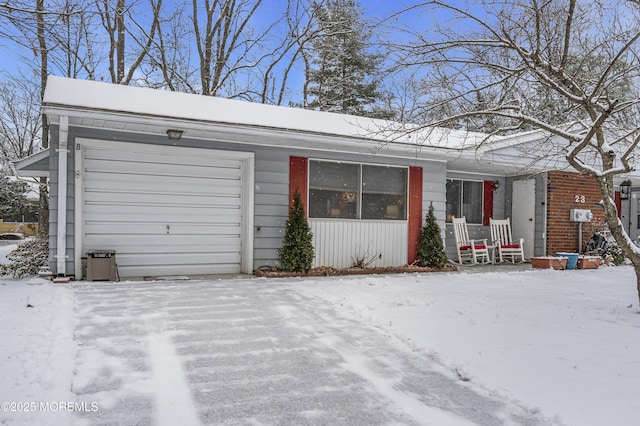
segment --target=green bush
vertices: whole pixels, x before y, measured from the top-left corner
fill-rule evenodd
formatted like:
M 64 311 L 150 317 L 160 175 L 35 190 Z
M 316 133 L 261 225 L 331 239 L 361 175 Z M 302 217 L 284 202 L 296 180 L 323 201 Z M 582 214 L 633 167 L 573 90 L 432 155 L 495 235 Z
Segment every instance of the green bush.
M 612 235 L 608 235 L 606 239 L 608 244 L 607 251 L 607 255 L 612 257 L 615 265 L 620 265 L 624 263 L 625 257 L 622 251 L 615 240 Z
M 425 223 L 423 227 L 418 245 L 418 265 L 424 267 L 440 268 L 444 267 L 447 262 L 447 258 L 445 252 L 440 228 L 437 223 L 434 213 L 434 209 L 431 202 L 428 211 Z
M 29 238 L 18 244 L 17 248 L 10 252 L 7 257 L 10 263 L 7 265 L 0 265 L 0 275 L 11 275 L 16 278 L 20 278 L 27 275 L 34 275 L 38 273 L 39 269 L 47 264 L 48 258 L 48 240 L 41 238 Z
M 279 259 L 284 270 L 291 272 L 307 272 L 311 268 L 314 256 L 314 249 L 312 243 L 312 234 L 306 218 L 300 192 L 296 189 L 294 196 L 293 205 L 289 212 L 289 218 L 287 221 L 285 235 L 283 241 L 282 248 L 278 250 Z

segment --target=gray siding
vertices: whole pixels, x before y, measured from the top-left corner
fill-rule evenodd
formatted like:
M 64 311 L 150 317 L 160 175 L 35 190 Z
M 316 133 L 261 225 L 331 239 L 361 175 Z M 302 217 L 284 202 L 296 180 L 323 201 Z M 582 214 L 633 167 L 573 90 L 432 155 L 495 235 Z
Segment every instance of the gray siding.
M 424 161 L 411 161 L 384 157 L 380 155 L 369 155 L 361 156 L 330 152 L 322 153 L 317 151 L 311 152 L 288 150 L 280 150 L 272 148 L 257 148 L 255 151 L 256 159 L 254 253 L 254 267 L 259 267 L 265 265 L 274 266 L 278 264 L 277 250 L 281 245 L 288 213 L 289 179 L 289 157 L 293 155 L 315 159 L 337 160 L 377 164 L 414 166 L 423 168 L 423 216 L 426 212 L 430 202 L 433 202 L 435 213 L 440 222 L 440 226 L 444 230 L 445 192 L 445 175 L 446 167 L 444 163 Z
M 390 158 L 375 154 L 361 155 L 330 152 L 282 149 L 244 144 L 234 144 L 209 140 L 193 140 L 185 138 L 179 141 L 180 146 L 200 148 L 251 152 L 255 153 L 254 213 L 254 267 L 277 264 L 277 251 L 281 244 L 288 212 L 289 176 L 289 157 L 293 155 L 312 158 L 392 165 L 415 166 L 423 168 L 423 216 L 427 210 L 430 202 L 433 202 L 436 215 L 444 231 L 445 203 L 445 177 L 446 167 L 445 163 L 425 161 Z M 75 267 L 74 263 L 75 227 L 75 138 L 86 138 L 103 140 L 107 143 L 116 141 L 163 145 L 172 145 L 173 142 L 164 137 L 149 135 L 70 127 L 69 132 L 69 150 L 67 180 L 67 274 L 73 274 Z M 49 158 L 51 175 L 50 212 L 50 253 L 49 264 L 56 275 L 57 216 L 58 182 L 57 168 L 58 164 L 58 128 L 54 125 L 51 130 L 51 154 Z
M 279 150 L 258 148 L 255 152 L 255 189 L 254 234 L 254 268 L 266 265 L 274 266 L 277 258 L 277 250 L 280 246 L 284 235 L 285 223 L 288 215 L 289 193 L 289 155 Z

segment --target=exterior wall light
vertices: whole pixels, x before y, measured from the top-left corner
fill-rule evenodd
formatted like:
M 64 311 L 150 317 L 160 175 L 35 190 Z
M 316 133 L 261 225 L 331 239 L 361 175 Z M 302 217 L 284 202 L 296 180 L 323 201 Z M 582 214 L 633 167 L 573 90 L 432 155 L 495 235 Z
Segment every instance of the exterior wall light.
M 496 191 L 498 190 L 500 186 L 500 182 L 499 180 L 495 180 L 493 183 L 493 190 Z
M 631 190 L 632 183 L 630 180 L 626 180 L 620 184 L 620 199 L 629 199 Z
M 183 132 L 183 130 L 173 129 L 168 129 L 167 132 L 166 131 L 169 140 L 180 140 L 182 136 Z

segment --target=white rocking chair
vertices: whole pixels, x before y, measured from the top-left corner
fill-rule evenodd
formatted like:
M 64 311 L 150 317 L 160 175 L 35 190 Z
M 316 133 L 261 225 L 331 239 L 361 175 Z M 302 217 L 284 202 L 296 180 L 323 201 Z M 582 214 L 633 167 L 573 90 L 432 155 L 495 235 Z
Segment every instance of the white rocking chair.
M 495 247 L 495 251 L 497 251 L 499 262 L 502 262 L 508 260 L 512 263 L 516 263 L 516 258 L 519 258 L 519 262 L 524 262 L 525 258 L 523 249 L 524 239 L 522 238 L 517 241 L 513 241 L 509 219 L 500 220 L 490 219 L 490 224 L 492 243 Z
M 476 264 L 481 263 L 485 264 L 491 262 L 489 255 L 488 245 L 486 239 L 473 240 L 469 238 L 466 220 L 466 217 L 460 218 L 453 218 L 454 233 L 458 257 L 459 263 L 464 265 L 465 261 L 471 264 Z

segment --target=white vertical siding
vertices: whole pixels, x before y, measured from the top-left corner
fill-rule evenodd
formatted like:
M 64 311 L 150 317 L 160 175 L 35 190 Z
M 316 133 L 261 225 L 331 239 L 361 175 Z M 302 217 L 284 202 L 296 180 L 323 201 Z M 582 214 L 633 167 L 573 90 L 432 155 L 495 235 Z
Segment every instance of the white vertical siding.
M 313 243 L 315 250 L 314 267 L 321 266 L 332 266 L 338 268 L 344 268 L 353 266 L 356 258 L 364 258 L 368 261 L 373 259 L 369 266 L 379 267 L 386 266 L 399 266 L 407 263 L 408 255 L 408 230 L 406 221 L 379 221 L 357 220 L 321 219 L 308 219 L 313 235 Z

